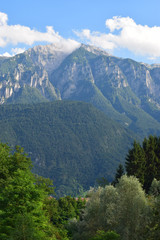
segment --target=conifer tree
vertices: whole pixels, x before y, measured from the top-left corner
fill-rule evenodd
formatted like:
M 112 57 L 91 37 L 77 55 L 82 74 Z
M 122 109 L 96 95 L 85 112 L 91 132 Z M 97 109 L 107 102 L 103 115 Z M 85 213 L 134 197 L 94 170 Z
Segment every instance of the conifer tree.
M 118 183 L 120 178 L 124 175 L 124 168 L 122 164 L 119 164 L 119 167 L 118 167 L 116 172 L 114 181 L 112 183 L 114 186 Z
M 127 175 L 129 176 L 133 175 L 137 177 L 142 184 L 144 189 L 148 193 L 149 190 L 152 182 L 155 177 L 158 180 L 160 180 L 160 138 L 149 136 L 149 139 L 145 138 L 142 144 L 142 147 L 138 142 L 134 141 L 132 149 L 130 149 L 126 158 L 125 166 L 126 168 Z

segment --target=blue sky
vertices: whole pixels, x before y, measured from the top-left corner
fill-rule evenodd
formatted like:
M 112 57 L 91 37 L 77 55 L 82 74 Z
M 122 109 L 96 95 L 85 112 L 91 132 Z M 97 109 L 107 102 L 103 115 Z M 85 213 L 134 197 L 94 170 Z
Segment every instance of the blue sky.
M 70 48 L 67 46 L 72 45 L 72 50 L 78 46 L 78 42 L 82 42 L 88 44 L 95 45 L 104 49 L 111 54 L 119 57 L 130 58 L 149 63 L 160 63 L 160 16 L 159 12 L 160 6 L 160 1 L 156 0 L 138 0 L 131 1 L 123 0 L 77 0 L 31 0 L 24 1 L 16 0 L 6 0 L 0 2 L 0 55 L 13 55 L 24 51 L 36 45 L 53 43 L 63 45 L 63 48 Z

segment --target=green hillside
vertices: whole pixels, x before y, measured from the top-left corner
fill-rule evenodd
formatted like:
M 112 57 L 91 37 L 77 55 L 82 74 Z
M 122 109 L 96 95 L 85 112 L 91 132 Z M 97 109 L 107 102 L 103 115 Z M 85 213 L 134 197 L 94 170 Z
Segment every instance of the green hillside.
M 14 94 L 7 100 L 7 104 L 29 104 L 43 102 L 48 102 L 48 101 L 41 93 L 37 88 L 32 88 L 28 86 L 21 88 L 18 93 Z
M 35 104 L 33 105 L 4 105 L 0 106 L 0 141 L 7 142 L 13 147 L 16 145 L 21 145 L 31 158 L 34 166 L 33 170 L 34 172 L 54 180 L 54 185 L 58 188 L 57 195 L 68 194 L 78 194 L 81 186 L 85 189 L 94 184 L 97 178 L 104 176 L 111 180 L 114 174 L 116 168 L 119 162 L 124 162 L 127 151 L 134 138 L 129 131 L 110 119 L 104 114 L 89 104 L 80 102 L 64 101 L 55 101 L 55 102 Z

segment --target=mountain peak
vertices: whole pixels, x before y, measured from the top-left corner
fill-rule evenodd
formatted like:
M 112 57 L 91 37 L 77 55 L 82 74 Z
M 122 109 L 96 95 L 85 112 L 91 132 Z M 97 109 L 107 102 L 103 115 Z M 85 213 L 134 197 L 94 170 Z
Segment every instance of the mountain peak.
M 96 47 L 92 45 L 81 44 L 81 48 L 82 47 L 86 50 L 94 54 L 99 55 L 103 55 L 110 56 L 110 54 L 104 50 L 103 50 L 100 48 Z
M 31 58 L 34 64 L 39 65 L 45 68 L 45 70 L 49 73 L 59 67 L 63 60 L 75 50 L 81 46 L 81 44 L 77 43 L 72 44 L 74 45 L 70 45 L 67 43 L 53 43 L 55 44 L 43 45 L 39 45 L 29 49 L 24 53 L 27 55 Z

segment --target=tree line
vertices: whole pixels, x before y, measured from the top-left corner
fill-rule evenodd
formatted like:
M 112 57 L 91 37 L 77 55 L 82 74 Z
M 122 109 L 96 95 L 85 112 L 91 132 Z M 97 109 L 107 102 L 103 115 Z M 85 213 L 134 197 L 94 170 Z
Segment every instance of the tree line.
M 0 240 L 7 240 L 65 240 L 71 239 L 76 240 L 152 240 L 159 239 L 160 233 L 159 227 L 160 223 L 160 137 L 150 136 L 149 138 L 145 138 L 142 144 L 134 142 L 126 157 L 125 168 L 121 165 L 118 167 L 113 183 L 108 185 L 104 178 L 100 182 L 102 186 L 92 188 L 87 194 L 87 200 L 80 198 L 77 199 L 69 196 L 57 199 L 53 197 L 54 189 L 52 181 L 31 173 L 32 166 L 30 158 L 26 155 L 21 147 L 16 147 L 15 152 L 6 144 L 0 144 Z

